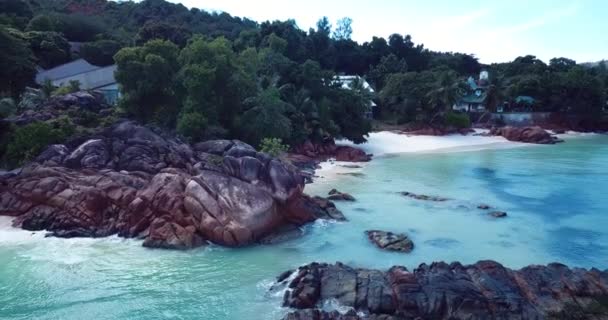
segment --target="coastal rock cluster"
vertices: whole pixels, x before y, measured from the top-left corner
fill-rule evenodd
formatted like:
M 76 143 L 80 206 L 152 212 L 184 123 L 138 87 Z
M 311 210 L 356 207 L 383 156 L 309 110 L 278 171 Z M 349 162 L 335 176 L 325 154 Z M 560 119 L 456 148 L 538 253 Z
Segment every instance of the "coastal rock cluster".
M 34 162 L 21 169 L 0 174 L 0 215 L 15 216 L 14 225 L 29 230 L 48 230 L 51 235 L 61 237 L 100 237 L 115 234 L 124 237 L 144 239 L 144 246 L 177 249 L 197 247 L 209 241 L 225 246 L 241 246 L 253 243 L 287 227 L 295 227 L 319 218 L 343 219 L 341 213 L 326 199 L 309 197 L 303 193 L 304 182 L 298 170 L 292 165 L 259 152 L 243 142 L 232 140 L 218 140 L 201 143 L 191 146 L 175 138 L 125 120 L 75 145 L 51 145 Z
M 372 154 L 366 154 L 363 150 L 349 146 L 340 146 L 336 145 L 333 139 L 320 143 L 314 143 L 308 141 L 291 149 L 288 155 L 289 161 L 301 169 L 303 175 L 308 183 L 312 182 L 314 175 L 314 170 L 318 167 L 319 163 L 331 159 L 335 159 L 336 161 L 353 162 L 369 162 L 372 158 Z
M 529 266 L 519 270 L 512 270 L 492 261 L 480 261 L 473 265 L 449 264 L 441 262 L 421 265 L 412 271 L 398 266 L 385 271 L 352 268 L 342 264 L 324 264 L 314 263 L 301 267 L 293 274 L 284 274 L 271 290 L 276 290 L 283 286 L 287 288 L 284 297 L 284 306 L 297 309 L 285 316 L 285 320 L 353 320 L 446 319 L 608 319 L 608 270 L 602 271 L 595 269 L 571 269 L 561 264 L 554 263 L 546 266 Z M 323 308 L 330 300 L 345 308 L 348 312 L 329 311 Z
M 444 202 L 449 200 L 450 199 L 438 196 L 433 196 L 421 194 L 418 194 L 410 192 L 404 191 L 406 192 L 400 192 L 401 195 L 407 197 L 419 200 L 427 201 L 440 202 Z
M 414 243 L 406 234 L 400 233 L 396 234 L 391 232 L 376 230 L 369 230 L 365 232 L 370 242 L 374 244 L 377 247 L 384 250 L 391 251 L 403 252 L 408 253 L 412 251 L 414 247 Z
M 545 130 L 540 127 L 536 126 L 532 127 L 520 127 L 504 126 L 506 127 L 501 127 L 491 128 L 490 135 L 501 136 L 510 141 L 529 143 L 542 144 L 553 144 L 561 142 L 558 138 L 554 137 Z
M 333 140 L 334 139 L 321 143 L 313 143 L 308 141 L 296 147 L 292 151 L 292 153 L 305 156 L 309 158 L 323 161 L 334 157 L 336 161 L 355 162 L 366 162 L 371 161 L 372 155 L 366 154 L 363 150 L 349 146 L 337 146 Z

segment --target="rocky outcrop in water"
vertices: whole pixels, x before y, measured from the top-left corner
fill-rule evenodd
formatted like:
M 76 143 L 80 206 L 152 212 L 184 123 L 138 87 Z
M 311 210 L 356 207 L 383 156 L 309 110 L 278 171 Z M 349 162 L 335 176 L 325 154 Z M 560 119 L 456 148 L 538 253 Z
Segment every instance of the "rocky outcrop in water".
M 408 253 L 412 251 L 414 247 L 414 243 L 406 234 L 400 233 L 396 234 L 396 233 L 377 230 L 370 230 L 365 232 L 370 242 L 379 248 L 384 250 L 391 251 L 403 252 Z
M 512 270 L 492 261 L 481 261 L 473 265 L 449 264 L 441 262 L 429 265 L 423 264 L 411 271 L 403 267 L 394 267 L 386 271 L 352 268 L 342 264 L 326 264 L 312 263 L 301 268 L 288 278 L 284 274 L 282 282 L 275 285 L 274 291 L 284 285 L 288 288 L 284 297 L 284 306 L 296 309 L 283 319 L 290 320 L 313 320 L 364 319 L 368 320 L 427 319 L 469 319 L 473 320 L 492 319 L 608 319 L 608 270 L 602 271 L 595 269 L 588 270 L 576 268 L 572 269 L 556 263 L 545 266 L 529 266 L 519 270 Z M 321 307 L 331 301 L 351 310 L 344 314 L 333 311 L 321 311 Z
M 490 134 L 492 135 L 501 136 L 510 141 L 529 143 L 542 144 L 554 144 L 561 141 L 554 137 L 546 131 L 540 127 L 536 126 L 532 127 L 518 127 L 506 126 L 504 127 L 496 127 L 491 129 Z
M 495 218 L 503 218 L 507 217 L 507 213 L 503 211 L 491 211 L 493 212 L 489 212 L 488 215 Z
M 419 194 L 414 193 L 405 191 L 406 192 L 400 192 L 401 195 L 407 197 L 412 198 L 418 200 L 428 201 L 439 202 L 444 202 L 450 199 L 438 196 L 434 196 Z
M 356 199 L 351 195 L 350 194 L 341 192 L 336 189 L 333 189 L 328 192 L 328 196 L 327 199 L 334 201 L 356 201 Z
M 306 196 L 303 192 L 304 184 L 298 170 L 289 164 L 259 152 L 243 142 L 230 140 L 209 141 L 191 146 L 176 139 L 131 122 L 122 122 L 95 135 L 77 146 L 55 145 L 49 147 L 31 164 L 20 170 L 0 176 L 0 215 L 14 216 L 16 226 L 29 230 L 48 230 L 51 235 L 62 237 L 100 237 L 115 234 L 124 237 L 144 239 L 144 246 L 177 249 L 197 247 L 209 241 L 226 246 L 241 246 L 253 243 L 289 226 L 298 226 L 319 218 L 344 219 L 341 214 L 330 201 Z
M 349 146 L 337 146 L 333 140 L 329 140 L 323 143 L 312 143 L 311 141 L 307 141 L 301 145 L 294 148 L 291 153 L 305 156 L 309 158 L 323 161 L 330 158 L 334 158 L 338 161 L 353 162 L 366 162 L 371 161 L 372 155 L 366 154 L 363 150 Z
M 302 170 L 308 182 L 312 182 L 315 170 L 318 166 L 320 162 L 326 161 L 330 159 L 334 159 L 338 161 L 351 162 L 369 162 L 372 158 L 372 154 L 366 154 L 363 150 L 349 146 L 337 146 L 333 140 L 333 139 L 322 143 L 313 143 L 308 141 L 298 146 L 293 148 L 287 156 L 288 160 Z

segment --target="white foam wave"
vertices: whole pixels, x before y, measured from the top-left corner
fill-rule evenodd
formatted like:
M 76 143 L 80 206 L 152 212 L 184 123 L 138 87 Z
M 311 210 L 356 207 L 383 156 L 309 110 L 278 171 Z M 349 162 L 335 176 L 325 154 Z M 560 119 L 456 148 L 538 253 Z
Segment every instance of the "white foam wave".
M 500 136 L 465 135 L 429 136 L 400 134 L 386 131 L 370 133 L 366 143 L 355 146 L 363 149 L 365 152 L 380 156 L 388 154 L 423 152 L 452 151 L 451 152 L 476 150 L 490 148 L 500 148 L 520 146 L 524 144 L 509 141 Z M 341 140 L 336 144 L 354 146 L 350 141 Z
M 12 227 L 12 217 L 0 216 L 0 246 L 7 247 L 18 248 L 19 255 L 23 256 L 35 261 L 53 261 L 68 265 L 81 263 L 87 260 L 98 258 L 100 252 L 134 248 L 141 246 L 141 241 L 130 239 L 124 239 L 117 236 L 113 236 L 102 238 L 72 238 L 68 239 L 51 237 L 45 237 L 48 231 L 28 231 Z

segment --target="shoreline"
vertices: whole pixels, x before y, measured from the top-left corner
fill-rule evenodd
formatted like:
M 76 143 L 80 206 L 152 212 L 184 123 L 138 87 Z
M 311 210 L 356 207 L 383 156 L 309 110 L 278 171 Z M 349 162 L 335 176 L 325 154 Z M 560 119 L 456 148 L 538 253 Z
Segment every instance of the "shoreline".
M 539 146 L 536 144 L 510 141 L 501 136 L 487 136 L 488 129 L 475 129 L 475 132 L 467 135 L 455 134 L 440 136 L 406 134 L 392 131 L 381 131 L 371 132 L 367 142 L 362 144 L 355 144 L 347 140 L 336 140 L 336 146 L 348 146 L 360 149 L 367 153 L 373 154 L 372 161 L 376 158 L 392 157 L 407 154 L 432 154 L 466 152 L 471 152 L 485 150 L 495 150 Z M 325 180 L 338 178 L 342 175 L 362 172 L 370 162 L 353 162 L 337 161 L 332 158 L 319 162 L 313 174 L 312 185 L 319 179 Z M 547 131 L 568 143 L 567 140 L 597 136 L 602 133 L 569 131 L 562 134 L 556 134 L 552 131 Z

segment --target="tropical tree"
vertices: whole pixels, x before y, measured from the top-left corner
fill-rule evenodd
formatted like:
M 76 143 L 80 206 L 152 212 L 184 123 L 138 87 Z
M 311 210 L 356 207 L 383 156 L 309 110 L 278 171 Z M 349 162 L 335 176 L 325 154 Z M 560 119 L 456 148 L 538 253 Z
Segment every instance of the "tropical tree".
M 162 40 L 152 40 L 140 47 L 123 48 L 114 56 L 117 66 L 115 77 L 121 88 L 122 96 L 120 104 L 126 111 L 141 121 L 146 122 L 156 122 L 161 125 L 170 126 L 174 125 L 176 117 L 180 110 L 180 105 L 176 95 L 176 75 L 179 69 L 178 60 L 178 49 L 176 45 L 168 41 Z
M 440 74 L 434 88 L 426 95 L 429 99 L 431 109 L 434 114 L 437 115 L 450 110 L 455 103 L 461 98 L 464 93 L 463 83 L 457 77 L 456 73 L 453 71 L 445 71 Z
M 277 88 L 271 87 L 259 93 L 257 97 L 249 99 L 245 102 L 249 109 L 245 111 L 240 119 L 240 127 L 242 131 L 242 136 L 246 141 L 258 146 L 263 138 L 276 138 L 286 140 L 290 138 L 291 134 L 291 122 L 286 113 L 293 107 L 280 99 L 280 94 Z
M 352 33 L 353 32 L 352 27 L 352 19 L 348 17 L 345 17 L 338 20 L 336 29 L 335 29 L 333 34 L 333 38 L 337 40 L 347 40 L 351 39 Z
M 114 64 L 114 55 L 121 49 L 122 45 L 118 41 L 110 40 L 97 40 L 99 41 L 85 43 L 81 46 L 80 53 L 81 56 L 90 63 L 99 66 L 105 66 Z
M 232 47 L 232 43 L 224 38 L 218 38 L 212 41 L 208 41 L 201 37 L 194 37 L 182 51 L 179 57 L 181 68 L 178 79 L 185 92 L 184 100 L 184 106 L 187 111 L 197 111 L 204 115 L 211 125 L 219 125 L 227 129 L 232 130 L 235 124 L 235 119 L 243 112 L 243 103 L 246 98 L 255 96 L 257 89 L 255 77 L 251 72 L 256 70 L 257 61 L 252 61 L 251 52 L 247 55 L 238 56 Z
M 493 77 L 490 81 L 490 83 L 486 91 L 486 97 L 484 102 L 486 106 L 489 111 L 496 112 L 497 108 L 500 104 L 504 102 L 505 98 L 503 80 L 499 77 Z
M 31 83 L 36 72 L 36 67 L 32 51 L 30 49 L 27 42 L 24 39 L 11 35 L 8 30 L 0 25 L 0 96 L 6 95 L 15 98 L 23 91 L 26 86 Z
M 379 64 L 371 68 L 369 72 L 369 77 L 378 90 L 380 90 L 384 87 L 386 78 L 391 74 L 399 73 L 403 73 L 407 72 L 408 68 L 408 64 L 404 59 L 400 59 L 394 54 L 389 54 L 389 55 L 382 57 Z

